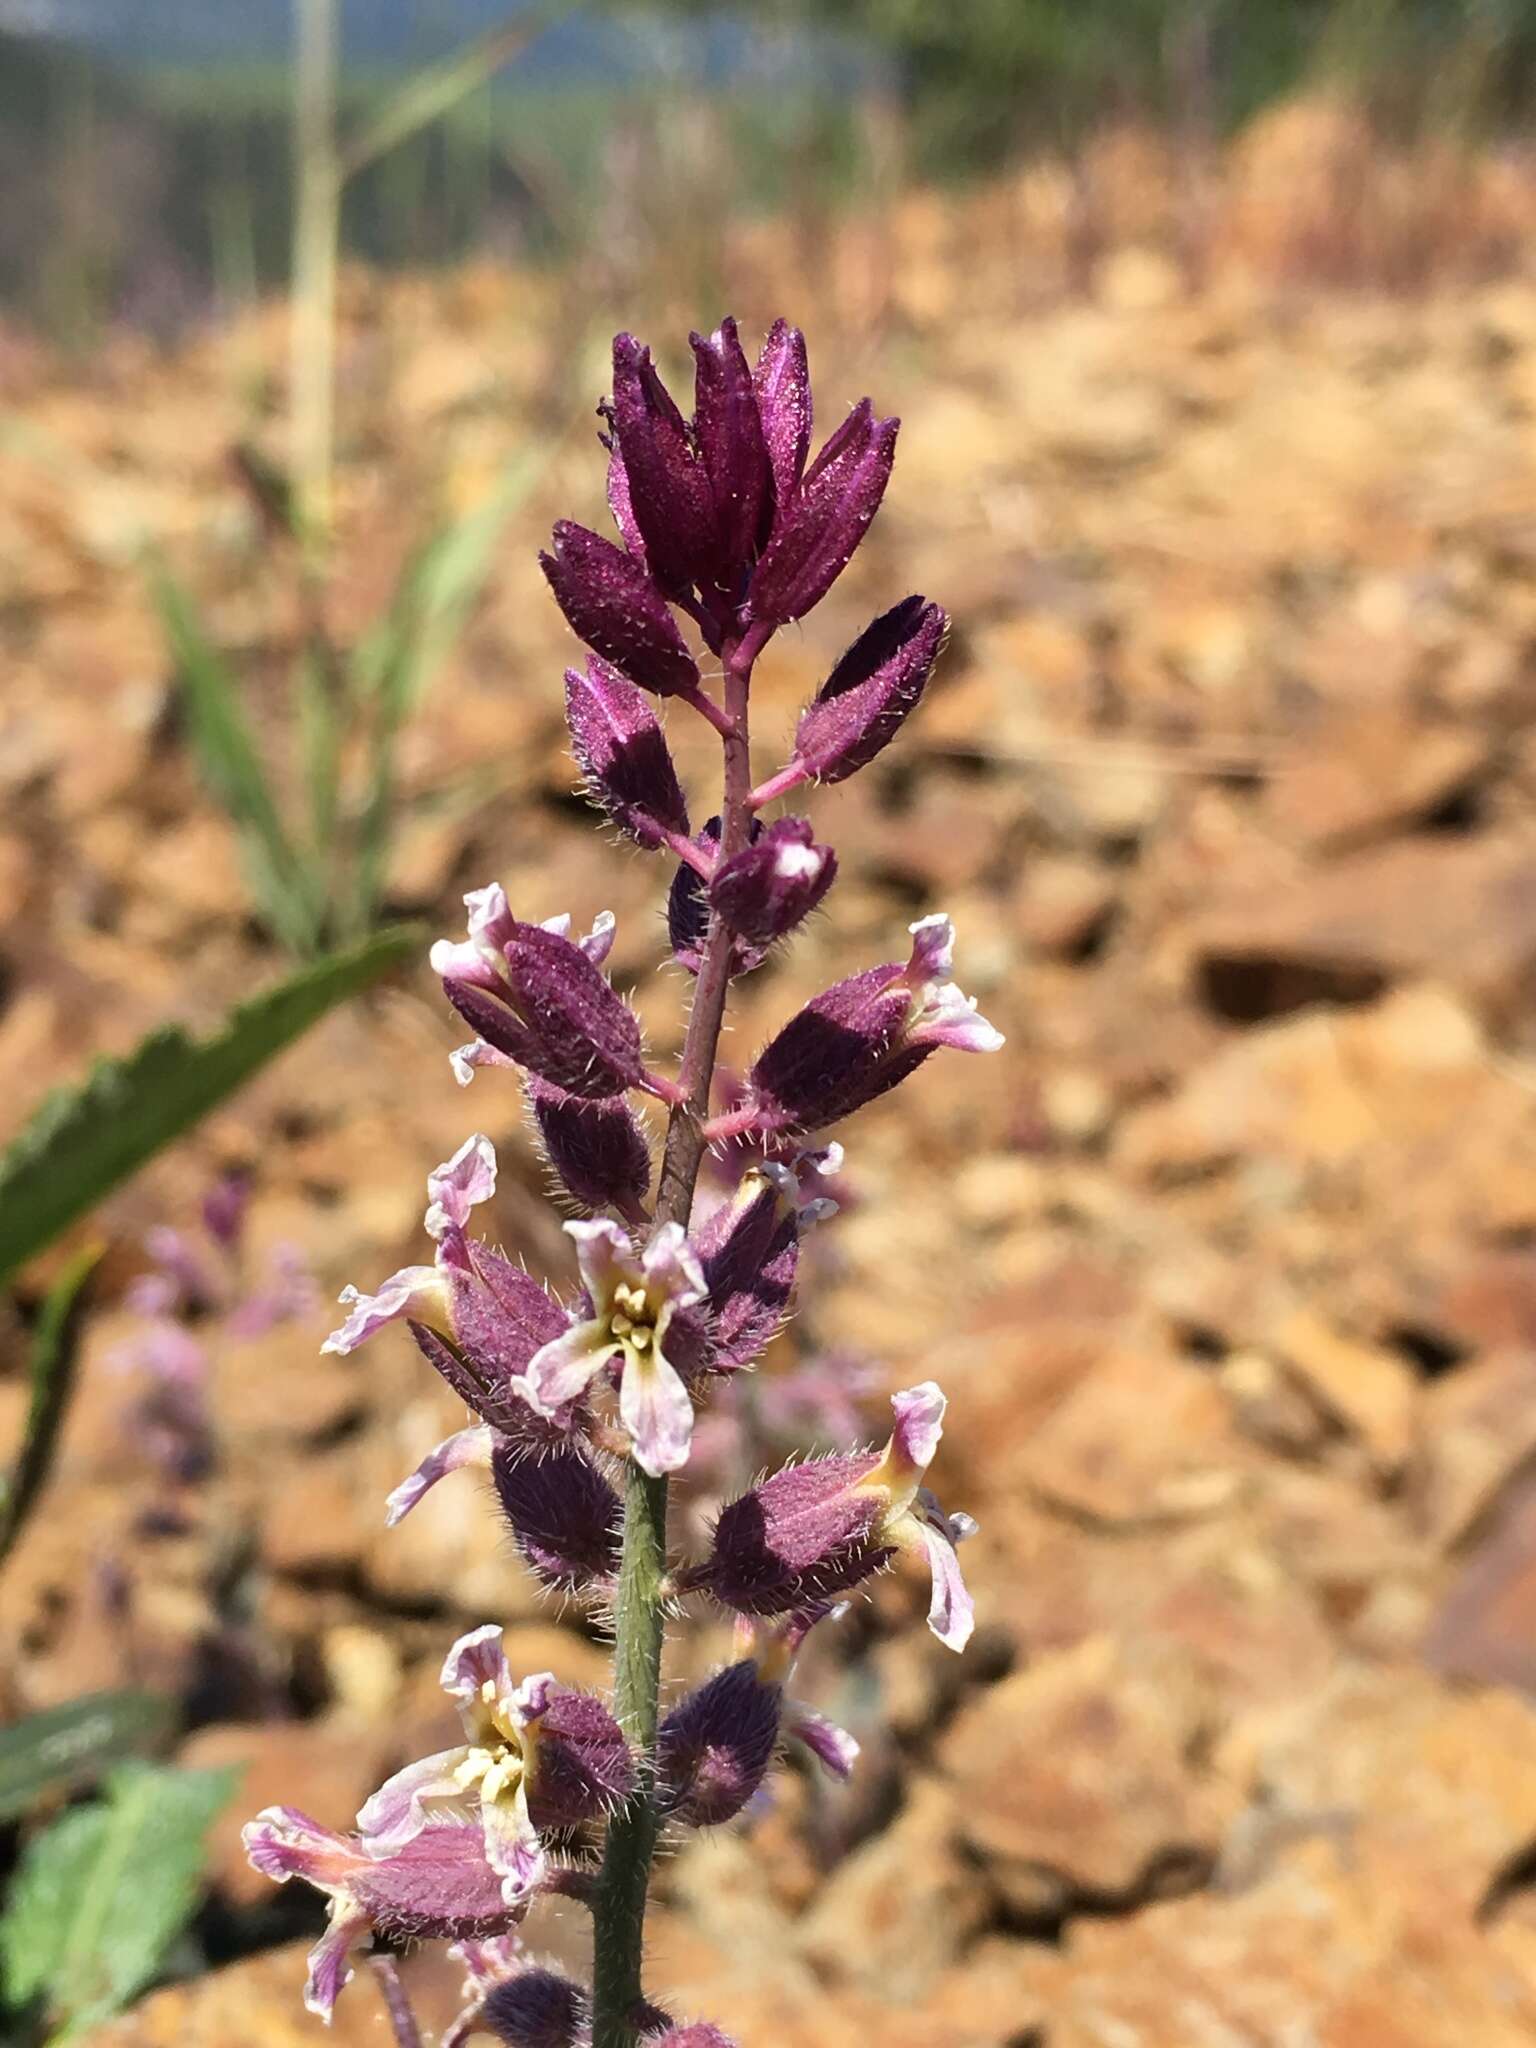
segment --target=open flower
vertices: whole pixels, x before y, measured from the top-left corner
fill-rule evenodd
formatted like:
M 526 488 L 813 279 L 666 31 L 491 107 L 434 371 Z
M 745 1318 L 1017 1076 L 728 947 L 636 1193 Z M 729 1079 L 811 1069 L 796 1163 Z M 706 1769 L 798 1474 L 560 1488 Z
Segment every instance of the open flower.
M 718 1518 L 712 1555 L 683 1580 L 688 1587 L 711 1592 L 723 1604 L 743 1614 L 786 1614 L 812 1606 L 856 1585 L 889 1562 L 898 1551 L 921 1554 L 933 1578 L 928 1626 L 950 1649 L 963 1650 L 973 1630 L 974 1609 L 959 1570 L 955 1545 L 975 1529 L 968 1516 L 947 1516 L 923 1482 L 941 1438 L 946 1399 L 934 1382 L 894 1395 L 895 1428 L 884 1452 L 831 1457 L 785 1468 L 726 1507 Z
M 694 1416 L 687 1384 L 664 1348 L 677 1311 L 702 1302 L 706 1292 L 703 1273 L 680 1225 L 664 1225 L 638 1255 L 625 1232 L 609 1220 L 567 1222 L 592 1308 L 590 1316 L 544 1346 L 528 1363 L 528 1396 L 541 1412 L 551 1416 L 580 1398 L 597 1375 L 615 1358 L 620 1359 L 619 1412 L 637 1462 L 651 1477 L 674 1471 L 687 1461 Z
M 442 1686 L 458 1704 L 467 1742 L 404 1767 L 368 1800 L 358 1814 L 358 1827 L 374 1854 L 389 1854 L 415 1839 L 435 1818 L 477 1801 L 487 1860 L 502 1881 L 502 1898 L 513 1906 L 536 1891 L 547 1874 L 540 1827 L 576 1825 L 595 1818 L 629 1794 L 633 1769 L 624 1736 L 598 1700 L 560 1687 L 549 1672 L 515 1685 L 502 1648 L 500 1628 L 491 1623 L 458 1639 L 442 1669 Z
M 487 1860 L 485 1836 L 479 1824 L 458 1818 L 439 1819 L 387 1851 L 357 1835 L 344 1835 L 323 1827 L 295 1808 L 270 1806 L 245 1827 L 242 1840 L 253 1867 L 281 1884 L 295 1876 L 329 1896 L 328 1926 L 310 1954 L 304 2004 L 329 2024 L 337 1997 L 351 1977 L 350 1952 L 369 1943 L 375 1929 L 394 1936 L 483 1939 L 504 1934 L 527 1906 L 527 1894 L 509 1905 L 501 1880 Z

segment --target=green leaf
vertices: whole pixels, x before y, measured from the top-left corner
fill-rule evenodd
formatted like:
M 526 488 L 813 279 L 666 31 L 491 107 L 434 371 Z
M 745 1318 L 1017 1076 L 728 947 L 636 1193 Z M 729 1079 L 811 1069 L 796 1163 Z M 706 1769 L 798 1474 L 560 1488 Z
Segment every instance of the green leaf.
M 159 1029 L 124 1059 L 99 1062 L 81 1084 L 48 1096 L 0 1161 L 0 1284 L 155 1153 L 186 1131 L 328 1010 L 373 982 L 415 952 L 420 940 L 414 928 L 395 927 L 305 968 L 236 1009 L 212 1038 L 194 1039 L 178 1026 Z
M 12 1889 L 0 1937 L 7 2000 L 14 2008 L 41 1999 L 67 2039 L 119 2012 L 151 1982 L 196 1904 L 208 1825 L 232 1793 L 235 1772 L 189 1771 L 141 1763 L 120 1765 L 108 1781 L 106 1803 L 68 1813 L 28 1846 Z
M 400 729 L 422 700 L 435 669 L 461 634 L 490 577 L 496 547 L 510 518 L 525 501 L 546 461 L 547 451 L 542 447 L 526 452 L 482 502 L 462 518 L 438 529 L 419 547 L 403 571 L 387 615 L 360 644 L 353 659 L 359 693 L 374 706 L 368 785 L 357 829 L 353 929 L 367 930 L 376 917 L 384 887 L 395 803 L 395 750 Z
M 74 1790 L 90 1782 L 111 1762 L 120 1761 L 125 1752 L 152 1747 L 168 1732 L 175 1718 L 170 1703 L 160 1695 L 122 1689 L 92 1694 L 28 1716 L 0 1731 L 0 1824 L 30 1811 L 45 1794 Z
M 0 1562 L 10 1552 L 46 1483 L 75 1380 L 84 1288 L 101 1255 L 100 1247 L 91 1247 L 74 1258 L 46 1297 L 31 1341 L 30 1395 L 25 1432 L 17 1461 L 0 1494 Z
M 319 942 L 322 918 L 314 879 L 284 827 L 240 699 L 235 674 L 208 637 L 191 596 L 162 563 L 152 565 L 150 588 L 175 661 L 192 740 L 206 780 L 238 830 L 253 896 L 277 938 L 299 954 L 312 953 Z

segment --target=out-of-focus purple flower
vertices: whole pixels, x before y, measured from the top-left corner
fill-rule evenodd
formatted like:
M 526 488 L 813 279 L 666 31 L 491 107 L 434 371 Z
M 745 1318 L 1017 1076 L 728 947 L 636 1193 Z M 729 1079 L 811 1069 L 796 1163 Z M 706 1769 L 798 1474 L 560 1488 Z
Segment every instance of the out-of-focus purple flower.
M 609 541 L 572 521 L 559 521 L 554 528 L 553 551 L 540 555 L 541 565 L 564 615 L 579 639 L 636 684 L 659 695 L 694 694 L 700 681 L 699 671 L 661 592 L 638 560 Z
M 996 1051 L 1005 1041 L 949 977 L 955 932 L 950 919 L 939 914 L 912 925 L 913 947 L 908 963 L 874 967 L 832 986 L 801 1009 L 759 1055 L 748 1078 L 749 1097 L 759 1105 L 761 1130 L 816 1129 L 844 1117 L 896 1086 L 941 1045 L 972 1052 Z
M 203 1196 L 202 1216 L 205 1229 L 212 1240 L 227 1252 L 234 1251 L 242 1235 L 251 1192 L 251 1181 L 247 1174 L 232 1172 L 222 1176 Z
M 736 322 L 727 316 L 707 339 L 695 332 L 690 338 L 696 364 L 694 428 L 698 450 L 711 487 L 716 545 L 715 576 L 733 601 L 739 594 L 739 583 L 754 557 L 773 480 L 752 372 L 740 343 Z
M 568 919 L 530 925 L 512 916 L 504 891 L 496 884 L 467 894 L 469 941 L 439 941 L 431 948 L 431 963 L 453 1005 L 485 1042 L 507 1057 L 566 1093 L 588 1099 L 609 1098 L 645 1084 L 638 1020 L 599 969 L 612 940 L 612 917 L 601 919 L 587 940 L 573 942 L 566 934 Z
M 631 1219 L 640 1217 L 651 1174 L 651 1152 L 644 1128 L 623 1096 L 593 1101 L 571 1096 L 534 1077 L 529 1084 L 529 1101 L 546 1157 L 567 1192 L 588 1211 L 612 1206 Z
M 670 2027 L 663 2033 L 647 2039 L 649 2048 L 736 2048 L 736 2044 L 718 2028 L 709 2023 L 697 2022 L 680 2026 Z
M 767 336 L 754 371 L 754 383 L 773 482 L 773 507 L 782 509 L 791 503 L 805 469 L 813 423 L 813 402 L 804 335 L 781 318 L 775 321 Z
M 877 418 L 868 398 L 859 403 L 825 443 L 787 503 L 780 503 L 771 536 L 753 572 L 748 599 L 753 619 L 780 625 L 799 618 L 820 602 L 859 546 L 879 507 L 892 470 L 899 420 Z
M 492 1623 L 461 1638 L 450 1651 L 442 1672 L 443 1687 L 458 1704 L 467 1739 L 464 1744 L 408 1765 L 370 1797 L 358 1814 L 358 1827 L 373 1854 L 389 1854 L 415 1838 L 441 1814 L 477 1797 L 487 1859 L 502 1881 L 502 1898 L 515 1906 L 544 1883 L 547 1866 L 539 1829 L 577 1825 L 596 1818 L 629 1796 L 634 1768 L 621 1731 L 598 1700 L 563 1689 L 548 1672 L 515 1685 L 502 1648 L 500 1628 Z
M 680 1225 L 666 1224 L 637 1255 L 626 1233 L 610 1221 L 568 1222 L 593 1312 L 540 1350 L 528 1364 L 529 1399 L 545 1414 L 553 1414 L 581 1398 L 595 1377 L 614 1359 L 620 1360 L 620 1415 L 637 1462 L 653 1477 L 677 1469 L 687 1460 L 694 1410 L 684 1378 L 665 1350 L 676 1313 L 703 1300 L 705 1281 Z
M 497 1446 L 491 1463 L 496 1492 L 522 1556 L 540 1582 L 556 1591 L 571 1593 L 601 1592 L 615 1583 L 620 1558 L 622 1511 L 620 1499 L 586 1451 L 574 1442 L 545 1451 L 526 1452 L 506 1441 Z
M 386 1851 L 356 1835 L 343 1835 L 322 1827 L 294 1807 L 269 1807 L 243 1829 L 246 1854 L 256 1870 L 280 1884 L 296 1877 L 329 1896 L 328 1928 L 311 1953 L 304 2001 L 309 2010 L 329 2023 L 337 1997 L 352 1975 L 347 1959 L 352 1950 L 366 1944 L 374 1930 L 397 1937 L 485 1938 L 501 1934 L 526 1910 L 527 1895 L 510 1905 L 488 1860 L 482 1826 L 456 1817 L 437 1820 Z
M 945 1397 L 933 1382 L 893 1396 L 894 1430 L 883 1454 L 835 1456 L 787 1467 L 722 1510 L 710 1559 L 685 1577 L 687 1587 L 708 1591 L 730 1609 L 749 1615 L 785 1614 L 814 1607 L 854 1586 L 884 1566 L 898 1550 L 921 1553 L 930 1570 L 933 1590 L 928 1625 L 949 1648 L 963 1649 L 973 1629 L 973 1607 L 960 1575 L 954 1547 L 974 1526 L 965 1517 L 947 1518 L 922 1482 L 941 1439 Z
M 796 732 L 795 757 L 823 783 L 838 783 L 869 764 L 893 739 L 922 696 L 947 632 L 948 620 L 940 606 L 913 595 L 875 620 L 842 655 L 810 705 L 802 713 Z
M 732 930 L 755 947 L 766 948 L 793 931 L 817 908 L 835 879 L 837 864 L 832 848 L 817 843 L 809 820 L 784 816 L 766 827 L 749 845 L 716 868 L 708 893 L 716 911 Z
M 587 794 L 618 828 L 642 848 L 653 850 L 664 844 L 669 834 L 686 836 L 691 832 L 685 798 L 661 726 L 642 693 L 610 664 L 592 654 L 585 673 L 571 668 L 565 674 L 567 720 L 575 757 L 584 777 Z

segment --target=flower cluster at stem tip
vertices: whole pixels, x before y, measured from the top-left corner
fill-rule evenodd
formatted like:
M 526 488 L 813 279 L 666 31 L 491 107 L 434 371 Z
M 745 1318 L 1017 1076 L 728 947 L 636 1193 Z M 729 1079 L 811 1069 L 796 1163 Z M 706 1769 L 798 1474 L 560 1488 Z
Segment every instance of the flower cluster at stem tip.
M 522 917 L 495 882 L 469 894 L 467 938 L 433 946 L 432 966 L 474 1038 L 450 1056 L 463 1085 L 485 1066 L 519 1069 L 531 1122 L 567 1205 L 576 1283 L 547 1288 L 470 1227 L 496 1190 L 495 1150 L 477 1133 L 429 1176 L 425 1228 L 434 1256 L 341 1299 L 349 1312 L 324 1349 L 345 1354 L 398 1323 L 471 1412 L 467 1426 L 431 1450 L 387 1502 L 394 1524 L 455 1469 L 479 1468 L 535 1580 L 612 1617 L 622 1662 L 632 1617 L 627 1540 L 634 1500 L 687 1468 L 696 1417 L 716 1392 L 754 1364 L 791 1311 L 805 1233 L 835 1209 L 820 1191 L 842 1160 L 826 1131 L 904 1080 L 936 1050 L 994 1051 L 1003 1041 L 952 978 L 953 928 L 941 914 L 914 923 L 906 956 L 862 968 L 810 1000 L 771 1037 L 726 1094 L 715 1061 L 729 987 L 804 923 L 832 887 L 838 862 L 804 816 L 764 814 L 802 785 L 843 781 L 879 756 L 920 701 L 948 628 L 940 607 L 914 595 L 882 613 L 845 651 L 799 718 L 788 759 L 754 785 L 748 722 L 753 666 L 771 637 L 824 598 L 874 519 L 891 471 L 898 426 L 861 400 L 811 457 L 812 397 L 803 336 L 780 320 L 751 364 L 732 320 L 693 338 L 696 409 L 685 419 L 637 340 L 615 338 L 612 393 L 599 408 L 617 542 L 562 520 L 541 566 L 586 658 L 565 675 L 569 735 L 589 796 L 624 837 L 672 865 L 667 924 L 674 960 L 696 979 L 679 1071 L 651 1067 L 637 1017 L 604 973 L 615 921 L 605 912 L 579 937 L 567 915 Z M 858 1745 L 788 1689 L 799 1648 L 871 1576 L 910 1555 L 931 1580 L 930 1628 L 954 1651 L 968 1642 L 973 1615 L 955 1551 L 971 1522 L 945 1512 L 925 1482 L 941 1438 L 946 1398 L 931 1380 L 895 1394 L 888 1442 L 788 1465 L 724 1506 L 699 1557 L 664 1556 L 640 1598 L 653 1624 L 693 1598 L 735 1617 L 733 1659 L 664 1712 L 617 1689 L 612 1706 L 545 1673 L 516 1679 L 493 1623 L 455 1642 L 442 1670 L 465 1740 L 397 1771 L 339 1835 L 290 1808 L 269 1808 L 245 1830 L 251 1861 L 278 1881 L 298 1876 L 329 1897 L 329 1927 L 312 1954 L 306 2003 L 328 2020 L 356 1949 L 374 1934 L 454 1940 L 466 1971 L 466 2004 L 442 2048 L 482 2035 L 518 2048 L 583 2048 L 592 2041 L 731 2048 L 716 2027 L 666 2015 L 634 1985 L 621 2012 L 525 1952 L 518 1929 L 536 1898 L 564 1894 L 592 1907 L 600 1951 L 618 1888 L 645 1876 L 657 1834 L 725 1823 L 747 1807 L 786 1746 L 846 1778 Z M 667 699 L 706 720 L 722 742 L 723 789 L 713 816 L 696 828 L 655 707 Z M 694 1199 L 701 1160 L 711 1147 L 727 1191 Z M 642 1109 L 647 1098 L 667 1114 L 659 1160 Z

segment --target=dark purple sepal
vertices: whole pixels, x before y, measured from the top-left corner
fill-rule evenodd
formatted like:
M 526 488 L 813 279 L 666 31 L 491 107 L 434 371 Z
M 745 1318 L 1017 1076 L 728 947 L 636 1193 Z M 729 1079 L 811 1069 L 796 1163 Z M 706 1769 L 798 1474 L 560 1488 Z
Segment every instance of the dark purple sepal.
M 676 960 L 691 973 L 698 974 L 710 923 L 710 884 L 690 864 L 680 861 L 669 891 L 667 910 L 668 935 Z M 734 953 L 734 972 L 744 973 L 756 968 L 766 958 L 766 949 L 738 938 Z M 694 836 L 694 843 L 711 861 L 717 857 L 721 835 L 721 819 L 715 815 Z M 755 841 L 764 830 L 761 820 L 752 820 L 749 837 Z
M 559 521 L 554 528 L 554 550 L 540 555 L 541 565 L 568 623 L 584 643 L 640 686 L 661 695 L 693 692 L 699 685 L 699 672 L 660 590 L 637 560 L 609 541 L 572 521 Z
M 739 1613 L 773 1615 L 809 1607 L 852 1588 L 881 1568 L 894 1553 L 876 1537 L 885 1506 L 875 1495 L 854 1490 L 878 1462 L 874 1454 L 825 1458 L 787 1467 L 721 1510 L 709 1558 L 686 1577 L 689 1590 L 706 1590 L 723 1605 Z
M 536 1577 L 551 1590 L 570 1594 L 600 1591 L 614 1583 L 620 1562 L 622 1506 L 618 1495 L 586 1453 L 569 1440 L 555 1448 L 524 1454 L 515 1443 L 498 1444 L 492 1459 L 492 1476 L 497 1495 L 522 1557 Z
M 783 1325 L 791 1306 L 798 1260 L 800 1222 L 792 1189 L 786 1200 L 783 1168 L 756 1174 L 756 1193 L 748 1180 L 733 1200 L 721 1205 L 695 1239 L 705 1278 L 712 1321 L 711 1370 L 718 1373 L 739 1370 L 755 1361 Z
M 590 2005 L 586 1992 L 575 1982 L 553 1970 L 531 1965 L 490 1989 L 476 2015 L 476 2031 L 489 2034 L 508 2048 L 584 2048 L 590 2040 Z
M 692 1827 L 717 1826 L 735 1817 L 756 1794 L 773 1759 L 779 1736 L 781 1695 L 779 1687 L 764 1683 L 757 1663 L 747 1660 L 731 1665 L 685 1697 L 664 1719 L 657 1740 L 658 1805 L 667 1818 Z
M 754 372 L 754 385 L 773 484 L 772 505 L 766 509 L 784 511 L 792 502 L 803 473 L 809 450 L 813 418 L 812 395 L 804 335 L 781 318 L 775 321 L 765 341 Z
M 566 1432 L 555 1422 L 536 1413 L 523 1394 L 520 1381 L 488 1368 L 479 1358 L 420 1323 L 409 1321 L 407 1326 L 419 1350 L 465 1405 L 521 1450 L 555 1446 L 564 1441 Z
M 810 820 L 784 816 L 766 827 L 743 849 L 716 869 L 709 888 L 712 905 L 739 938 L 754 948 L 767 948 L 796 929 L 820 904 L 834 881 L 838 863 L 832 848 L 816 843 Z
M 867 398 L 860 403 L 824 445 L 792 500 L 778 514 L 771 537 L 755 569 L 749 591 L 750 614 L 759 621 L 780 624 L 800 618 L 821 600 L 853 555 L 877 512 L 891 472 L 899 423 L 896 419 L 877 419 Z
M 611 1098 L 639 1085 L 645 1076 L 638 1019 L 579 945 L 545 928 L 513 920 L 502 951 L 503 974 L 494 992 L 449 975 L 442 984 L 450 1000 L 481 1038 L 557 1088 L 586 1100 Z
M 736 322 L 728 316 L 708 338 L 695 333 L 689 336 L 696 362 L 694 431 L 712 492 L 717 550 L 715 580 L 733 596 L 754 559 L 771 483 L 768 456 L 751 371 L 739 339 Z
M 794 753 L 825 783 L 837 783 L 867 765 L 889 744 L 921 698 L 949 626 L 943 609 L 919 596 L 911 596 L 875 620 L 843 654 L 814 699 L 800 716 Z
M 600 1818 L 628 1799 L 635 1782 L 633 1758 L 621 1728 L 606 1707 L 594 1695 L 571 1689 L 557 1689 L 537 1721 L 536 1762 L 530 1792 L 530 1813 L 538 1828 L 572 1828 Z
M 651 1151 L 642 1124 L 623 1096 L 584 1101 L 535 1078 L 529 1083 L 529 1098 L 545 1156 L 565 1189 L 579 1205 L 593 1212 L 610 1206 L 631 1215 L 644 1199 L 651 1179 Z
M 663 588 L 681 589 L 711 576 L 718 556 L 715 509 L 710 477 L 685 420 L 655 370 L 649 350 L 629 334 L 620 333 L 613 342 L 613 392 L 608 418 L 622 459 L 632 517 L 643 539 L 649 570 Z
M 568 668 L 565 677 L 567 719 L 574 755 L 583 774 L 586 793 L 622 832 L 647 851 L 661 847 L 668 832 L 688 835 L 690 827 L 686 803 L 662 728 L 641 692 L 610 664 L 592 654 L 586 673 Z
M 782 1127 L 812 1130 L 839 1120 L 885 1091 L 918 1064 L 928 1048 L 912 1048 L 914 1056 L 887 1057 L 893 1039 L 909 1016 L 912 998 L 898 962 L 864 970 L 822 992 L 796 1014 L 760 1053 L 747 1079 L 751 1094 Z

